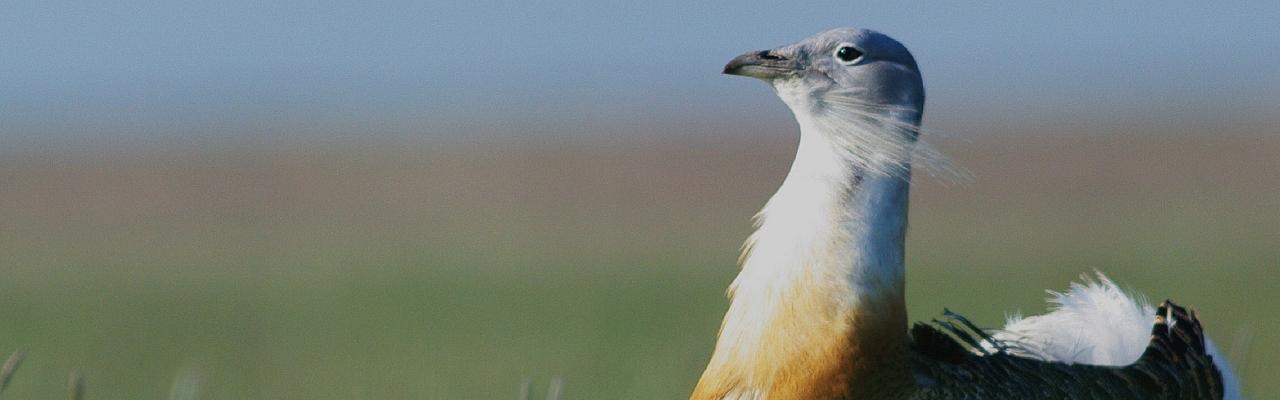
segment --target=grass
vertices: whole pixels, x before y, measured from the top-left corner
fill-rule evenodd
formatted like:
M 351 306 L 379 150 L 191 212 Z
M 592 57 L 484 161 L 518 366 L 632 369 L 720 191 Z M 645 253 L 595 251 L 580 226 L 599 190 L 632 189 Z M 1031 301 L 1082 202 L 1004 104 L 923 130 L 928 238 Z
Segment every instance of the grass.
M 84 398 L 319 399 L 502 399 L 522 396 L 527 380 L 532 399 L 547 393 L 566 399 L 646 399 L 686 397 L 708 357 L 748 218 L 785 172 L 788 144 L 720 143 L 658 143 L 562 149 L 536 146 L 509 147 L 311 148 L 271 152 L 8 156 L 0 160 L 0 305 L 0 348 L 25 348 L 29 356 L 3 396 L 30 398 L 68 391 L 67 371 L 78 369 Z M 978 179 L 971 185 L 946 187 L 927 180 L 917 185 L 909 247 L 908 302 L 913 319 L 928 319 L 948 306 L 984 326 L 997 326 L 1007 311 L 1043 311 L 1043 289 L 1058 289 L 1095 268 L 1155 299 L 1170 297 L 1198 308 L 1210 334 L 1228 349 L 1254 397 L 1280 390 L 1262 368 L 1280 359 L 1279 322 L 1262 311 L 1279 299 L 1273 288 L 1280 275 L 1280 186 L 1275 138 L 1167 139 L 1136 150 L 1095 138 L 977 141 L 947 150 Z M 1253 340 L 1240 348 L 1239 331 Z

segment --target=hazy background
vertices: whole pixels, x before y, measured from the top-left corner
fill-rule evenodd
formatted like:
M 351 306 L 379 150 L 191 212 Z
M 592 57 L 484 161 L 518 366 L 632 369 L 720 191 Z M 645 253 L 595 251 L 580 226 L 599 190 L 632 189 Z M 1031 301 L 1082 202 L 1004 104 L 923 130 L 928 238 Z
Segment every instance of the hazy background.
M 912 48 L 926 77 L 928 139 L 974 177 L 962 183 L 923 175 L 915 187 L 908 265 L 911 318 L 925 320 L 949 307 L 993 328 L 1010 312 L 1043 312 L 1044 289 L 1058 289 L 1095 268 L 1156 300 L 1168 297 L 1198 308 L 1209 332 L 1230 354 L 1254 397 L 1280 390 L 1263 367 L 1280 360 L 1280 322 L 1269 309 L 1280 293 L 1280 27 L 1280 2 L 1260 1 L 1215 6 L 1181 0 L 1152 5 L 1032 5 L 1014 1 L 986 6 L 847 2 L 761 6 L 736 2 L 411 3 L 407 2 L 18 2 L 0 3 L 0 350 L 27 348 L 30 356 L 5 394 L 21 398 L 59 396 L 71 368 L 83 370 L 91 398 L 165 398 L 178 377 L 202 382 L 201 398 L 402 398 L 469 399 L 513 398 L 526 377 L 542 390 L 553 376 L 566 380 L 565 399 L 687 397 L 710 352 L 749 219 L 785 175 L 797 135 L 790 114 L 762 83 L 717 74 L 724 62 L 739 53 L 786 44 L 827 28 L 851 25 L 885 30 Z

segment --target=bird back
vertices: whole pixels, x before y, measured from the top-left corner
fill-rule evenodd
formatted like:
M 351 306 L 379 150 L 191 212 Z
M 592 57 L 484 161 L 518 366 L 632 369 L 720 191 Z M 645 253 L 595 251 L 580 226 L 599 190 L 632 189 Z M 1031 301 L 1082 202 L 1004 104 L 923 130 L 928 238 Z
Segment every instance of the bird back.
M 1137 362 L 1124 366 L 1099 366 L 1040 360 L 1016 351 L 1017 341 L 1002 341 L 995 339 L 960 316 L 949 312 L 931 324 L 918 323 L 912 329 L 912 370 L 919 388 L 912 399 L 974 399 L 1160 399 L 1179 400 L 1222 399 L 1224 391 L 1222 376 L 1207 351 L 1201 325 L 1195 314 L 1166 300 L 1159 306 L 1147 348 Z

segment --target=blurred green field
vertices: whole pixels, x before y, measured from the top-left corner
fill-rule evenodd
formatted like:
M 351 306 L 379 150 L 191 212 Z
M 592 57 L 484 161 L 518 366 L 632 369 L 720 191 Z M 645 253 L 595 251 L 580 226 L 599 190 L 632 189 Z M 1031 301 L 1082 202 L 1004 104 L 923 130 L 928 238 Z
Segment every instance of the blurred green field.
M 46 150 L 0 152 L 0 350 L 27 348 L 29 355 L 5 396 L 30 399 L 61 396 L 71 368 L 83 370 L 90 399 L 166 398 L 177 375 L 197 376 L 205 399 L 503 399 L 516 397 L 522 380 L 531 377 L 540 391 L 553 376 L 565 379 L 565 399 L 666 399 L 686 397 L 710 353 L 749 218 L 785 175 L 794 138 L 696 139 L 313 144 L 293 147 L 73 152 Z M 1040 313 L 1046 289 L 1064 289 L 1069 281 L 1096 269 L 1156 300 L 1168 297 L 1198 308 L 1209 332 L 1230 354 L 1254 399 L 1280 390 L 1264 366 L 1280 360 L 1280 321 L 1272 310 L 1280 293 L 1280 134 L 1220 136 L 989 136 L 939 146 L 975 178 L 959 185 L 923 176 L 915 187 L 908 252 L 908 302 L 913 320 L 928 319 L 948 306 L 987 327 L 997 327 L 1008 312 Z

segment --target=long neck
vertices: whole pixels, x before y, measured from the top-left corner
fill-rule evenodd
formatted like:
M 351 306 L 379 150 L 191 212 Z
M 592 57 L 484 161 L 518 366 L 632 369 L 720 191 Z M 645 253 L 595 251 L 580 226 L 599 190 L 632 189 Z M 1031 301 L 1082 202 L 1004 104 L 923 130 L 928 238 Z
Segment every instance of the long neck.
M 694 399 L 747 398 L 778 399 L 879 398 L 906 390 L 910 381 L 907 366 L 907 324 L 904 299 L 904 238 L 906 233 L 909 186 L 909 160 L 899 160 L 906 169 L 895 175 L 867 165 L 864 155 L 843 146 L 820 122 L 801 118 L 801 139 L 795 161 L 782 186 L 758 215 L 758 229 L 747 242 L 742 270 L 731 287 L 732 302 L 725 318 L 712 360 L 695 390 Z

